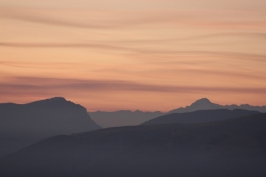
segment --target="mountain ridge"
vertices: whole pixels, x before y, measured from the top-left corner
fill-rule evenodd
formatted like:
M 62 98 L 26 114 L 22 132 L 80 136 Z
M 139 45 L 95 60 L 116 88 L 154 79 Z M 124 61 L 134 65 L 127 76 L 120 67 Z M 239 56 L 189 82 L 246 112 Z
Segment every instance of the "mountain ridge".
M 39 141 L 45 138 L 56 135 L 65 134 L 77 133 L 86 131 L 95 130 L 101 128 L 90 117 L 87 113 L 87 109 L 79 105 L 67 100 L 61 97 L 48 98 L 50 99 L 40 100 L 24 104 L 6 103 L 0 103 L 0 132 L 3 132 L 0 137 L 1 144 L 3 145 L 0 149 L 0 157 L 7 153 L 12 152 L 19 149 L 19 148 L 34 142 Z
M 249 176 L 264 177 L 266 174 L 265 168 L 266 162 L 266 145 L 265 141 L 266 135 L 266 113 L 260 113 L 253 115 L 211 122 L 194 124 L 180 124 L 150 125 L 110 128 L 70 135 L 57 136 L 47 139 L 6 157 L 0 160 L 0 175 L 4 177 L 9 176 L 9 177 L 60 176 L 65 176 L 72 177 L 77 176 L 84 177 L 90 175 L 96 177 L 108 176 L 115 177 L 128 176 L 126 177 L 166 176 L 171 177 L 180 176 L 195 177 L 193 176 L 206 177 L 216 176 L 220 177 L 227 176 L 231 177 L 240 176 Z
M 143 123 L 142 125 L 155 124 L 166 124 L 181 123 L 185 124 L 198 123 L 210 122 L 215 121 L 219 121 L 225 119 L 235 118 L 238 117 L 261 113 L 257 111 L 244 110 L 240 109 L 229 110 L 227 109 L 212 109 L 210 110 L 199 110 L 191 112 L 179 113 L 172 113 L 161 116 L 150 120 Z
M 126 126 L 133 125 L 138 125 L 142 123 L 155 117 L 157 117 L 162 115 L 164 114 L 159 111 L 153 112 L 145 112 L 137 110 L 136 111 L 124 110 L 119 110 L 121 111 L 107 112 L 103 111 L 89 112 L 88 113 L 94 121 L 98 123 L 100 125 L 105 128 L 112 127 Z
M 239 106 L 235 104 L 227 105 L 222 105 L 214 103 L 213 103 L 207 98 L 202 98 L 197 100 L 190 105 L 185 107 L 181 107 L 176 109 L 174 109 L 168 112 L 168 114 L 171 113 L 177 113 L 190 112 L 198 110 L 202 110 L 217 109 L 227 109 L 231 110 L 234 109 L 238 109 L 253 110 L 261 112 L 266 112 L 266 106 L 254 106 L 247 104 L 240 104 Z
M 239 109 L 252 110 L 262 112 L 266 112 L 266 106 L 252 106 L 248 104 L 243 104 L 239 105 L 239 106 L 235 104 L 229 105 L 221 105 L 214 103 L 213 103 L 207 98 L 201 98 L 190 104 L 189 106 L 177 108 L 167 112 L 154 111 L 154 112 L 135 110 L 137 111 L 125 110 L 121 110 L 110 112 L 106 111 L 102 111 L 88 112 L 92 119 L 100 125 L 105 128 L 112 127 L 124 126 L 139 125 L 154 118 L 165 115 L 173 113 L 180 113 L 191 112 L 199 110 L 225 109 L 233 110 L 234 109 Z

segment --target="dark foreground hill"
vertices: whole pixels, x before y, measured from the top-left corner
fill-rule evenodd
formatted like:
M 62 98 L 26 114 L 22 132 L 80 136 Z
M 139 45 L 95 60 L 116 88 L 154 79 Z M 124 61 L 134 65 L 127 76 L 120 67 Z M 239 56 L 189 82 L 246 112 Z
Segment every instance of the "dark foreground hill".
M 38 101 L 26 104 L 18 104 L 8 103 L 0 104 L 0 144 L 1 142 L 0 151 L 0 157 L 7 154 L 11 152 L 15 152 L 21 148 L 37 142 L 46 138 L 57 135 L 77 133 L 87 131 L 95 130 L 101 128 L 91 120 L 85 108 L 77 104 L 75 104 L 60 97 L 55 98 Z
M 174 113 L 161 116 L 150 120 L 143 123 L 143 125 L 154 124 L 162 124 L 181 123 L 201 123 L 206 122 L 217 121 L 225 119 L 238 117 L 261 113 L 257 111 L 242 110 L 240 109 L 231 110 L 225 109 L 218 109 L 216 110 L 201 110 L 192 112 L 182 113 Z
M 175 177 L 179 176 L 184 177 L 237 177 L 235 176 L 248 177 L 252 176 L 261 177 L 266 176 L 266 114 L 258 114 L 250 116 L 230 119 L 214 122 L 194 124 L 179 124 L 149 125 L 130 127 L 123 127 L 103 129 L 85 133 L 67 136 L 57 136 L 38 143 L 6 157 L 0 160 L 0 177 L 46 177 L 50 176 L 65 177 L 86 177 L 90 176 L 95 177 L 145 177 L 149 176 L 158 177 L 166 176 L 169 177 Z

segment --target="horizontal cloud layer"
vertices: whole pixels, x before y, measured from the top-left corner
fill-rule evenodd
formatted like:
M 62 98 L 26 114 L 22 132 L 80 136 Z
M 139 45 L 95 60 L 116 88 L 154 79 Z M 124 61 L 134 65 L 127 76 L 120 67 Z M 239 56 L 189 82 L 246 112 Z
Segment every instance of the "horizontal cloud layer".
M 250 103 L 260 105 L 265 104 L 266 88 L 266 20 L 265 1 L 259 0 L 220 0 L 216 1 L 206 0 L 141 0 L 137 1 L 123 0 L 78 0 L 74 1 L 54 0 L 18 0 L 6 1 L 0 0 L 1 37 L 0 42 L 0 102 L 7 101 L 22 102 L 33 101 L 37 99 L 55 96 L 64 96 L 85 106 L 90 109 L 127 109 L 168 110 L 179 106 L 183 106 L 201 97 L 207 97 L 218 103 Z
M 1 94 L 10 94 L 18 91 L 21 92 L 32 92 L 34 93 L 39 92 L 40 94 L 43 92 L 55 92 L 65 90 L 71 91 L 100 92 L 128 91 L 137 92 L 176 92 L 180 93 L 201 92 L 213 92 L 222 93 L 226 92 L 247 93 L 251 92 L 261 94 L 261 93 L 266 94 L 266 88 L 250 87 L 221 87 L 199 86 L 186 86 L 182 85 L 178 86 L 172 85 L 160 85 L 148 84 L 137 82 L 126 81 L 116 80 L 88 80 L 72 79 L 50 78 L 26 77 L 15 77 L 9 79 L 9 82 L 0 82 L 1 90 Z
M 148 10 L 144 11 L 140 10 L 135 11 L 111 10 L 76 10 L 44 9 L 22 8 L 20 7 L 12 8 L 4 6 L 0 6 L 1 14 L 2 18 L 18 20 L 42 24 L 72 27 L 98 29 L 104 29 L 121 28 L 137 26 L 158 25 L 163 26 L 161 25 L 189 26 L 211 28 L 238 29 L 266 29 L 266 22 L 263 16 L 266 13 L 260 12 L 255 13 L 253 12 L 249 13 L 244 11 L 237 12 L 239 11 L 225 10 L 221 11 L 217 10 L 180 10 Z

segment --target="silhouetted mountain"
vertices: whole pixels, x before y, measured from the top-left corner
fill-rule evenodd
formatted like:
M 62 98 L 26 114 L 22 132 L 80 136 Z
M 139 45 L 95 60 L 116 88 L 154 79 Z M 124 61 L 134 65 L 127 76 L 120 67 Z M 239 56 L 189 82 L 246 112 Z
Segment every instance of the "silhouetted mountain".
M 0 151 L 0 157 L 8 153 L 13 152 L 17 150 L 22 147 L 24 147 L 48 137 L 58 135 L 76 133 L 93 130 L 101 128 L 95 123 L 91 120 L 85 108 L 77 104 L 75 104 L 60 97 L 55 98 L 38 101 L 26 104 L 20 104 L 6 103 L 0 104 L 0 133 L 1 131 L 0 140 L 1 144 Z
M 232 104 L 234 105 L 225 105 L 225 106 L 213 103 L 206 98 L 202 98 L 193 103 L 189 106 L 183 107 L 170 111 L 167 113 L 163 113 L 159 111 L 153 112 L 134 111 L 124 110 L 112 112 L 105 112 L 101 111 L 93 112 L 89 112 L 91 119 L 93 119 L 96 123 L 105 128 L 110 127 L 127 126 L 138 125 L 157 117 L 167 114 L 176 113 L 180 113 L 191 112 L 199 110 L 225 109 L 233 110 L 234 109 L 239 109 L 252 110 L 262 112 L 266 112 L 266 106 L 251 106 L 247 104 L 242 104 L 239 106 Z
M 192 177 L 237 177 L 235 176 L 248 177 L 252 176 L 261 177 L 266 176 L 266 114 L 264 113 L 244 117 L 236 118 L 213 122 L 194 124 L 179 124 L 147 125 L 131 127 L 123 127 L 103 129 L 69 136 L 57 136 L 46 140 L 19 151 L 0 160 L 0 177 L 45 177 L 49 176 L 66 177 L 85 177 L 89 176 L 98 177 L 145 177 L 149 176 L 158 177 L 164 176 L 171 177 L 181 176 Z
M 134 111 L 121 110 L 123 111 L 107 112 L 98 111 L 96 112 L 89 112 L 89 116 L 90 115 L 92 120 L 93 120 L 102 127 L 106 128 L 109 127 L 129 126 L 134 125 L 138 125 L 146 121 L 159 116 L 163 115 L 164 114 L 158 111 L 156 112 L 150 112 Z
M 181 123 L 200 123 L 213 121 L 217 121 L 225 119 L 238 117 L 261 113 L 257 111 L 242 110 L 240 109 L 231 110 L 225 109 L 217 109 L 215 110 L 201 110 L 192 112 L 182 113 L 174 113 L 165 115 L 155 118 L 143 123 L 143 125 L 152 124 L 162 124 Z
M 203 110 L 218 109 L 230 109 L 228 110 L 239 109 L 252 110 L 262 112 L 266 112 L 266 106 L 252 106 L 248 104 L 242 104 L 239 106 L 234 104 L 230 105 L 221 105 L 213 103 L 206 98 L 202 98 L 193 103 L 189 106 L 186 106 L 184 109 L 183 107 L 176 109 L 173 110 L 168 112 L 169 113 L 178 113 L 191 112 L 199 110 Z

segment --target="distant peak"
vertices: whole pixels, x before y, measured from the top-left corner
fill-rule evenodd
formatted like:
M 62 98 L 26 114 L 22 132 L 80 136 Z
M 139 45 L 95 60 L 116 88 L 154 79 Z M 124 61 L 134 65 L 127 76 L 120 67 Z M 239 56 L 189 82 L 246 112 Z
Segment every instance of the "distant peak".
M 213 105 L 212 101 L 211 103 L 209 99 L 205 98 L 202 98 L 198 100 L 191 104 L 190 106 L 195 107 L 199 108 L 197 109 L 203 109 L 201 108 L 205 107 L 209 105 Z
M 209 99 L 207 98 L 202 98 L 193 103 L 198 103 L 196 102 L 203 103 L 211 103 Z
M 202 98 L 198 100 L 204 101 L 208 101 L 209 102 L 211 101 L 207 98 Z

